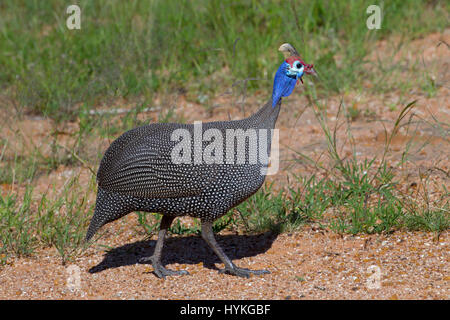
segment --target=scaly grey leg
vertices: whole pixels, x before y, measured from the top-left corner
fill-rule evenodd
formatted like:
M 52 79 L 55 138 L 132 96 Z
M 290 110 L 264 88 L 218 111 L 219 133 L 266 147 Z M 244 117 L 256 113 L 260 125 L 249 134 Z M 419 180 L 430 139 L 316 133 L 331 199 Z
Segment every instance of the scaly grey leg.
M 208 244 L 213 250 L 225 265 L 224 269 L 219 270 L 219 273 L 227 273 L 238 276 L 242 277 L 249 278 L 251 274 L 261 275 L 262 274 L 269 274 L 270 272 L 266 270 L 252 270 L 244 268 L 237 267 L 226 255 L 216 241 L 214 235 L 212 228 L 212 222 L 202 222 L 202 237 Z
M 185 275 L 190 274 L 186 270 L 174 271 L 175 270 L 166 269 L 161 263 L 161 257 L 164 241 L 166 234 L 167 230 L 170 226 L 175 217 L 163 215 L 160 225 L 160 228 L 157 241 L 153 255 L 150 257 L 146 257 L 139 259 L 139 263 L 146 263 L 151 262 L 154 269 L 154 273 L 160 278 L 165 278 L 166 276 L 177 275 Z

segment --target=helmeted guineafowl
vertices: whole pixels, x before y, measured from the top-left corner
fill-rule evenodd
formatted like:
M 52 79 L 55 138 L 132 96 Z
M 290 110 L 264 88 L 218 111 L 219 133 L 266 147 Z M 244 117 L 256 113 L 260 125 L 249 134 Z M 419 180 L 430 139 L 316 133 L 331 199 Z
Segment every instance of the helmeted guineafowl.
M 240 120 L 189 124 L 167 123 L 155 123 L 133 129 L 123 134 L 110 145 L 101 161 L 97 175 L 98 189 L 95 211 L 87 232 L 86 241 L 90 239 L 101 226 L 120 218 L 133 211 L 157 212 L 163 215 L 154 254 L 150 257 L 141 259 L 141 262 L 151 262 L 158 277 L 179 274 L 187 274 L 187 271 L 173 271 L 165 268 L 160 262 L 165 234 L 175 217 L 187 215 L 201 219 L 201 235 L 226 266 L 221 272 L 244 277 L 254 274 L 269 273 L 264 270 L 250 270 L 237 267 L 225 254 L 214 238 L 212 223 L 231 209 L 251 196 L 260 188 L 264 181 L 267 162 L 255 161 L 255 154 L 268 157 L 271 147 L 272 133 L 281 107 L 281 98 L 291 94 L 297 82 L 302 79 L 303 74 L 315 74 L 313 66 L 305 63 L 291 45 L 285 43 L 278 49 L 285 53 L 287 59 L 281 64 L 275 75 L 272 97 L 259 111 L 247 118 Z M 244 147 L 240 147 L 235 141 L 244 138 Z M 256 144 L 250 139 L 255 136 L 259 137 Z M 266 132 L 260 136 L 258 132 Z

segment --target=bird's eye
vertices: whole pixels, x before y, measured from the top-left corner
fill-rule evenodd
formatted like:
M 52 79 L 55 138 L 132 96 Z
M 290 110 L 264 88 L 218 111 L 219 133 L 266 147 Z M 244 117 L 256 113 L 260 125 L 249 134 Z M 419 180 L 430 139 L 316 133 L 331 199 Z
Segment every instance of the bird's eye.
M 297 61 L 294 65 L 297 69 L 299 69 L 303 66 L 302 65 L 301 63 Z

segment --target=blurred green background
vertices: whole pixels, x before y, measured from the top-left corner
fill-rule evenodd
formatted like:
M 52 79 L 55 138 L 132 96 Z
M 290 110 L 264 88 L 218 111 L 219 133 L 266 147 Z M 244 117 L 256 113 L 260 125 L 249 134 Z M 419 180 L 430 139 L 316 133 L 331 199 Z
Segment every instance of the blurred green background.
M 323 93 L 347 90 L 359 85 L 357 80 L 370 77 L 364 58 L 373 47 L 375 41 L 395 33 L 407 40 L 432 31 L 441 31 L 448 26 L 449 1 L 394 0 L 388 1 L 253 1 L 249 0 L 233 1 L 208 0 L 190 1 L 132 1 L 110 0 L 95 1 L 25 0 L 1 0 L 0 5 L 0 85 L 4 95 L 14 100 L 20 109 L 28 113 L 46 115 L 58 120 L 77 115 L 81 101 L 93 107 L 108 97 L 143 98 L 144 104 L 151 104 L 155 94 L 178 92 L 196 97 L 216 92 L 232 85 L 233 81 L 250 77 L 266 80 L 249 82 L 251 93 L 259 89 L 267 95 L 271 93 L 272 77 L 282 58 L 277 49 L 281 43 L 288 42 L 294 44 L 307 63 L 313 63 L 323 77 L 318 89 Z M 381 30 L 367 30 L 367 7 L 372 4 L 378 5 L 384 10 Z M 69 30 L 66 26 L 66 8 L 73 3 L 81 7 L 81 30 Z M 335 63 L 338 56 L 341 63 Z

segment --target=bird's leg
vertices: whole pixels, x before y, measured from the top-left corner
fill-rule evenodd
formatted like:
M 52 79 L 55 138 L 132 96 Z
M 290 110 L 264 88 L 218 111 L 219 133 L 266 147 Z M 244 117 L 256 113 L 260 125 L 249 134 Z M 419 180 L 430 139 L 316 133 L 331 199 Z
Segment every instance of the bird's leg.
M 151 262 L 154 269 L 154 273 L 160 278 L 165 278 L 166 276 L 177 275 L 185 275 L 190 274 L 185 270 L 176 271 L 167 269 L 161 264 L 161 256 L 165 237 L 167 230 L 170 226 L 175 217 L 163 215 L 160 225 L 160 228 L 157 241 L 153 255 L 150 257 L 144 257 L 139 260 L 140 263 L 146 263 Z
M 216 241 L 214 235 L 212 228 L 212 222 L 202 222 L 202 237 L 208 244 L 213 250 L 224 264 L 226 268 L 219 270 L 219 273 L 227 273 L 238 276 L 242 277 L 249 278 L 251 274 L 261 275 L 262 274 L 267 274 L 271 272 L 264 270 L 252 270 L 244 268 L 237 267 L 226 255 Z

